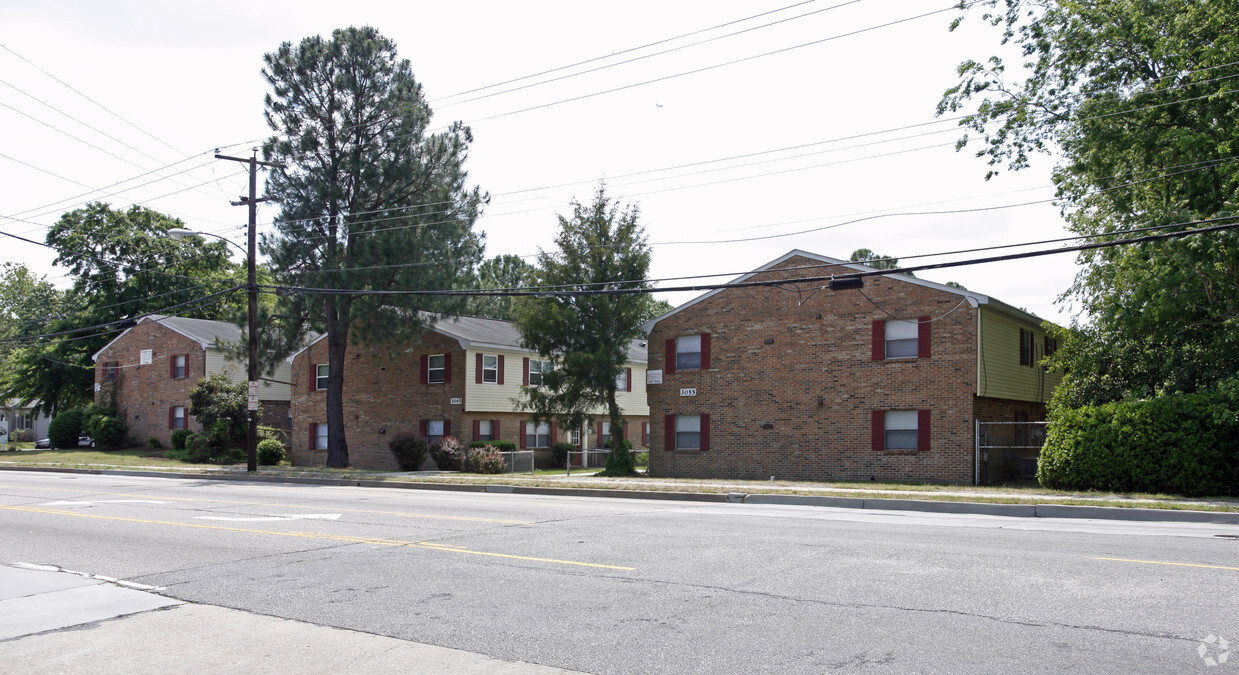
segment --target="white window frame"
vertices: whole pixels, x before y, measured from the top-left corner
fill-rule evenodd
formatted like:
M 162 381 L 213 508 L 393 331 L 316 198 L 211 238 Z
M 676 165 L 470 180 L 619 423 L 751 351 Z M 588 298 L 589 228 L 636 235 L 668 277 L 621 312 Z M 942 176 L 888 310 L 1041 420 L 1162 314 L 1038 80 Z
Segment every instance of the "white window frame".
M 315 450 L 324 450 L 328 449 L 328 425 L 325 423 L 319 423 L 315 425 Z
M 543 385 L 543 375 L 554 371 L 554 362 L 548 359 L 531 359 L 529 361 L 529 386 L 534 387 Z
M 550 422 L 545 421 L 538 423 L 531 421 L 527 421 L 525 430 L 526 436 L 526 447 L 531 448 L 549 448 L 551 444 L 551 429 Z
M 885 325 L 885 357 L 889 359 L 913 359 L 919 356 L 919 326 L 917 321 L 907 320 L 886 320 Z
M 446 354 L 434 354 L 427 357 L 427 384 L 440 384 L 445 383 L 446 373 Z M 439 359 L 439 364 L 437 367 L 433 365 L 435 359 Z M 438 379 L 434 379 L 437 372 Z
M 701 449 L 701 415 L 676 415 L 675 420 L 675 449 Z
M 482 354 L 482 370 L 481 379 L 483 384 L 498 384 L 498 365 L 499 359 L 498 355 Z
M 478 437 L 474 440 L 481 441 L 491 441 L 496 440 L 494 436 L 492 420 L 478 420 Z
M 628 388 L 628 368 L 624 367 L 620 369 L 620 371 L 616 378 L 616 387 L 618 392 L 625 392 Z
M 315 383 L 315 390 L 326 390 L 327 388 L 329 376 L 329 364 L 316 364 Z
M 609 447 L 611 436 L 611 422 L 601 422 L 601 429 L 602 433 L 598 440 L 598 446 L 604 448 Z
M 886 410 L 884 416 L 884 449 L 889 450 L 915 451 L 919 449 L 919 412 L 915 410 Z
M 188 414 L 186 406 L 173 406 L 173 430 L 182 430 L 187 428 L 187 418 Z
M 427 421 L 427 430 L 426 439 L 427 443 L 432 443 L 440 441 L 446 436 L 445 429 L 445 420 L 441 419 L 432 419 Z
M 170 356 L 173 360 L 173 379 L 185 379 L 188 375 L 188 356 L 183 354 Z
M 676 337 L 676 370 L 700 370 L 702 366 L 702 335 L 690 335 Z

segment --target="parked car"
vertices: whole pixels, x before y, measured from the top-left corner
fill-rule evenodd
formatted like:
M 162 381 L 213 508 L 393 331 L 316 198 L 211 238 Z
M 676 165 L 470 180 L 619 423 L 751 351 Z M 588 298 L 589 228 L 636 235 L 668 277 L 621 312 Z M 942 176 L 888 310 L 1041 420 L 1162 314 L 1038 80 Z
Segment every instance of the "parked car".
M 95 441 L 90 437 L 86 435 L 80 435 L 77 442 L 78 447 L 95 447 Z M 35 440 L 35 449 L 51 449 L 51 444 L 50 439 L 46 438 Z
M 42 438 L 35 441 L 34 447 L 37 449 L 50 449 L 51 446 L 50 439 L 46 438 Z

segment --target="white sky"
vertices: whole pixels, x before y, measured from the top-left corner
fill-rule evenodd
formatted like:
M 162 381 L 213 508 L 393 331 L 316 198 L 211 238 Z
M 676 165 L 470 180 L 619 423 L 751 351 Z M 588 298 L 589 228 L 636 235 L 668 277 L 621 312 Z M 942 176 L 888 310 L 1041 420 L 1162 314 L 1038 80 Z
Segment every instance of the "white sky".
M 1034 158 L 1034 168 L 984 181 L 986 162 L 952 146 L 961 131 L 948 122 L 838 142 L 826 141 L 935 121 L 934 108 L 960 60 L 994 54 L 999 36 L 974 15 L 955 34 L 946 30 L 957 9 L 883 27 L 879 26 L 953 5 L 953 0 L 820 0 L 581 67 L 463 96 L 452 95 L 790 6 L 797 0 L 597 3 L 577 1 L 333 2 L 168 2 L 68 0 L 40 3 L 1 0 L 0 10 L 0 200 L 0 230 L 40 241 L 60 214 L 94 199 L 122 208 L 136 202 L 242 243 L 246 209 L 227 204 L 247 191 L 242 164 L 211 159 L 215 147 L 242 157 L 264 137 L 262 56 L 282 43 L 350 25 L 372 25 L 397 43 L 432 103 L 436 128 L 462 119 L 475 133 L 467 169 L 493 200 L 476 227 L 487 234 L 487 254 L 529 255 L 552 244 L 558 213 L 568 213 L 571 198 L 588 201 L 601 178 L 612 195 L 637 203 L 653 249 L 652 278 L 746 272 L 795 248 L 844 259 L 862 246 L 916 264 L 910 256 L 1066 236 L 1057 208 L 1049 203 L 969 213 L 885 217 L 852 224 L 839 223 L 877 214 L 975 209 L 1051 199 L 1050 157 Z M 1070 319 L 1054 302 L 1077 272 L 1072 253 L 923 273 L 923 278 L 959 283 L 1061 323 Z M 4 237 L 0 260 L 24 262 L 62 287 L 69 284 L 48 250 Z M 466 99 L 677 47 L 677 51 L 473 101 Z M 778 50 L 784 52 L 674 78 L 678 74 Z M 688 44 L 784 19 L 782 23 L 694 46 Z M 830 227 L 813 232 L 745 242 L 679 244 L 762 237 Z M 529 108 L 619 87 L 623 90 L 521 112 Z M 260 228 L 269 228 L 276 208 L 259 211 Z M 660 295 L 677 305 L 696 293 Z M 58 79 L 117 114 L 111 115 L 65 86 Z

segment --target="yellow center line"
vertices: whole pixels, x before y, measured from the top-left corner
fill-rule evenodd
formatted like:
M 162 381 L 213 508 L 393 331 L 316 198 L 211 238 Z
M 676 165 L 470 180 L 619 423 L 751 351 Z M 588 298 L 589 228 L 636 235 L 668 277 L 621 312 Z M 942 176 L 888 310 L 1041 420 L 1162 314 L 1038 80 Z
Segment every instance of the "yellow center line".
M 636 568 L 583 562 L 468 550 L 462 547 L 424 542 L 384 539 L 304 532 L 285 532 L 224 526 L 118 517 L 42 508 L 0 505 L 0 509 L 25 512 L 58 515 L 106 520 L 246 533 L 259 534 L 388 546 L 403 546 L 437 551 L 575 566 L 626 571 L 632 571 Z
M 1160 565 L 1193 567 L 1198 568 L 1217 569 L 1235 571 L 1239 571 L 1239 567 L 1231 567 L 1211 565 L 1183 563 L 1159 561 L 1154 561 L 1100 557 L 1093 557 L 1093 559 L 1099 560 L 1125 562 Z
M 69 492 L 84 494 L 106 495 L 108 497 L 124 497 L 168 501 L 224 504 L 299 509 L 340 511 L 345 512 L 384 515 L 418 519 L 443 520 L 519 525 L 536 525 L 535 521 L 524 521 L 504 519 L 431 515 L 400 512 L 343 508 L 329 508 L 320 506 L 231 500 L 154 496 L 147 494 L 109 493 L 93 490 L 81 490 L 50 488 L 35 488 L 0 485 L 0 489 L 28 489 L 62 493 Z

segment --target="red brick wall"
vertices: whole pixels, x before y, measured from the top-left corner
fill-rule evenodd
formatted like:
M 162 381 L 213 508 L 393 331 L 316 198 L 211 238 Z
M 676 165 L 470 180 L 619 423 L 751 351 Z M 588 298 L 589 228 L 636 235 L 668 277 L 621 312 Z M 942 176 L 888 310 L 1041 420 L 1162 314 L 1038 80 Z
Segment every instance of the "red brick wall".
M 976 383 L 975 310 L 959 295 L 897 280 L 869 277 L 862 292 L 820 290 L 822 282 L 782 288 L 767 287 L 726 290 L 657 323 L 650 337 L 649 368 L 664 371 L 663 384 L 648 386 L 651 415 L 651 475 L 664 476 L 818 480 L 909 480 L 971 482 L 973 469 L 973 397 Z M 929 409 L 931 418 L 930 450 L 902 454 L 872 449 L 872 413 L 876 409 Z M 931 324 L 931 356 L 906 360 L 872 360 L 872 321 L 896 318 L 943 317 Z M 664 446 L 664 415 L 710 414 L 710 449 L 706 451 L 668 451 Z M 681 335 L 711 333 L 710 369 L 665 373 L 665 341 Z M 803 277 L 847 270 L 771 271 L 757 275 L 754 280 Z M 780 268 L 816 264 L 813 260 L 793 257 Z M 680 388 L 697 388 L 696 397 L 681 397 Z
M 476 419 L 499 421 L 500 440 L 511 441 L 519 446 L 520 422 L 530 417 L 521 413 L 466 412 L 467 405 L 450 403 L 451 398 L 465 398 L 465 352 L 456 340 L 436 333 L 427 333 L 408 352 L 390 356 L 385 348 L 374 350 L 350 347 L 344 373 L 344 411 L 350 465 L 356 468 L 397 471 L 398 467 L 387 446 L 395 434 L 405 432 L 420 434 L 420 420 L 443 419 L 450 424 L 450 434 L 466 444 L 474 440 L 472 423 Z M 310 424 L 326 422 L 326 391 L 313 391 L 312 364 L 328 363 L 325 339 L 296 357 L 292 365 L 292 392 L 291 461 L 298 465 L 325 465 L 327 450 L 311 450 Z M 426 384 L 421 374 L 421 355 L 451 354 L 451 382 L 442 384 Z M 635 435 L 634 445 L 639 445 L 641 424 L 648 418 L 629 418 L 629 433 Z M 549 454 L 538 459 L 543 466 L 550 461 Z M 567 437 L 566 431 L 560 431 L 560 441 Z
M 170 447 L 169 406 L 189 406 L 189 393 L 205 375 L 205 351 L 198 343 L 154 321 L 147 321 L 137 325 L 112 345 L 101 352 L 96 362 L 95 379 L 101 390 L 96 393 L 96 403 L 107 404 L 104 398 L 110 385 L 105 380 L 104 363 L 120 362 L 115 386 L 117 410 L 127 420 L 129 437 L 142 444 L 152 437 L 160 440 L 164 447 Z M 169 356 L 187 353 L 187 377 L 176 379 L 170 377 Z M 142 349 L 153 349 L 153 359 L 150 365 L 138 365 Z M 201 425 L 189 416 L 187 427 L 192 430 L 201 430 Z

